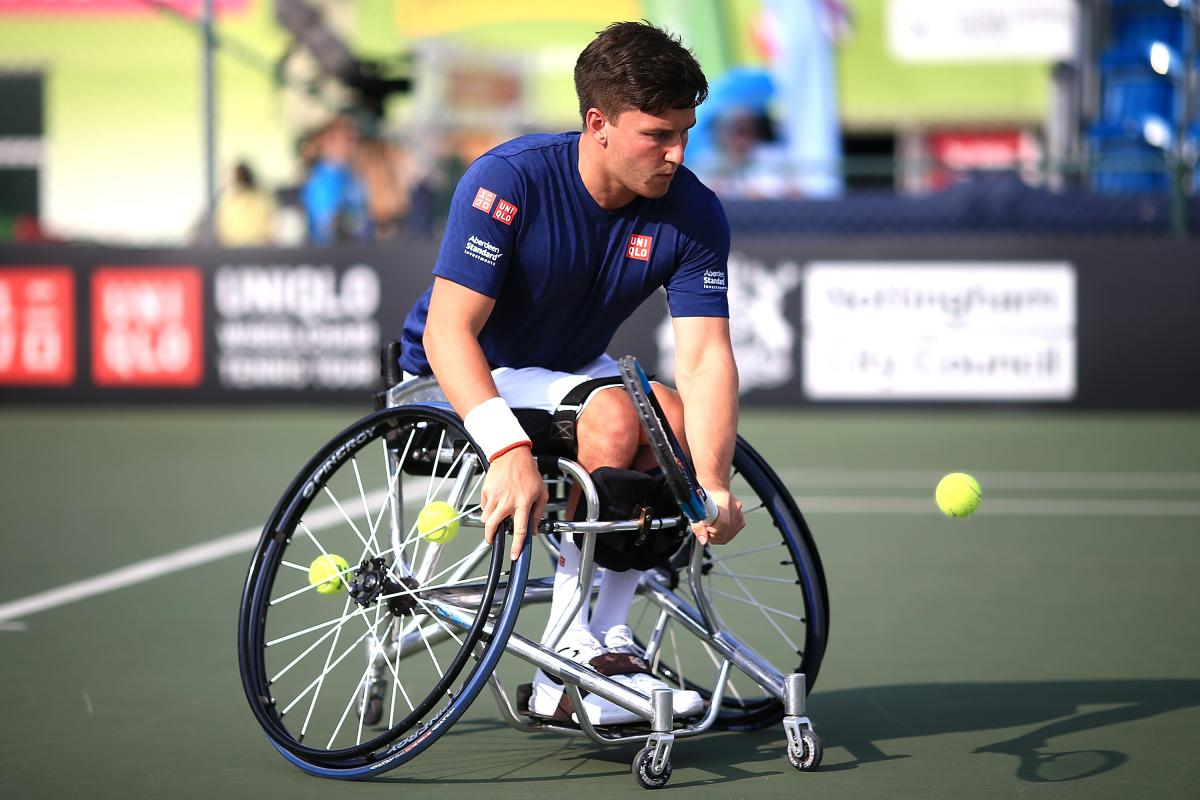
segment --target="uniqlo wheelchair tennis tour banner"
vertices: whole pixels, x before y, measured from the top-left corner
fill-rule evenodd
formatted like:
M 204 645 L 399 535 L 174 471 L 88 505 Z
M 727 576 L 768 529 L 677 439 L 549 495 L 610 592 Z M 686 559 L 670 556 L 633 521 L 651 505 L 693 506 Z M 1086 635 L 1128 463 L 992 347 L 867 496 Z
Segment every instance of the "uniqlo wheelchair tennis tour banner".
M 783 406 L 823 404 L 1009 404 L 1111 408 L 1200 408 L 1200 372 L 1179 367 L 1200 362 L 1200 276 L 1189 241 L 978 238 L 828 239 L 791 236 L 735 236 L 729 266 L 730 325 L 744 404 Z M 438 242 L 421 241 L 386 247 L 137 250 L 55 246 L 0 247 L 0 396 L 10 402 L 150 402 L 155 403 L 346 402 L 368 407 L 379 387 L 379 348 L 400 335 L 407 310 L 429 283 Z M 613 338 L 609 352 L 639 356 L 646 368 L 669 380 L 674 370 L 674 339 L 662 292 L 645 303 Z

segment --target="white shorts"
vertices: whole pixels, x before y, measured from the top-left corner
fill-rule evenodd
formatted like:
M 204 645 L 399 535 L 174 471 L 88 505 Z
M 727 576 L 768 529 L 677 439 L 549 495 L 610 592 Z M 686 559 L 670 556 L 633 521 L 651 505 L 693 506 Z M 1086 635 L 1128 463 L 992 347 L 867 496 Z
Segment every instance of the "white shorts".
M 525 368 L 498 368 L 492 372 L 499 393 L 511 408 L 535 408 L 552 412 L 558 409 L 569 392 L 586 381 L 598 378 L 617 377 L 619 373 L 617 362 L 605 353 L 583 367 L 578 373 L 558 372 L 535 367 Z M 577 409 L 577 414 L 582 413 L 590 396 Z
M 499 394 L 511 408 L 533 408 L 553 412 L 558 409 L 569 392 L 580 384 L 593 379 L 615 377 L 619 375 L 618 363 L 607 354 L 603 354 L 575 373 L 559 372 L 536 367 L 520 368 L 500 367 L 491 372 Z M 576 410 L 576 415 L 581 414 L 594 392 Z M 405 372 L 405 380 L 414 377 Z

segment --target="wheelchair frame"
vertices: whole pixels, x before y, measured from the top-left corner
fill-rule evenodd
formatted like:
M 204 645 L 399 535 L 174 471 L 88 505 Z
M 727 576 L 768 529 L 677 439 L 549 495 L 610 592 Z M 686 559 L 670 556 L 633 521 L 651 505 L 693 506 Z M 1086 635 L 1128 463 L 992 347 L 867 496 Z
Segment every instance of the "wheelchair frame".
M 829 604 L 819 559 L 800 510 L 766 463 L 740 437 L 733 462 L 761 503 L 746 513 L 763 510 L 784 539 L 721 557 L 686 532 L 669 566 L 644 572 L 637 591 L 658 616 L 645 640 L 645 659 L 656 674 L 708 694 L 709 706 L 698 718 L 675 720 L 670 689 L 657 689 L 649 697 L 553 651 L 571 621 L 596 590 L 596 537 L 686 525 L 683 515 L 627 520 L 600 520 L 600 498 L 588 471 L 568 457 L 537 457 L 552 494 L 546 517 L 502 581 L 509 550 L 502 535 L 491 545 L 464 538 L 448 552 L 435 541 L 421 550 L 421 526 L 405 518 L 404 503 L 418 500 L 404 474 L 429 477 L 422 509 L 444 491 L 460 522 L 479 530 L 483 524 L 475 498 L 487 466 L 432 378 L 397 383 L 378 395 L 381 410 L 358 421 L 332 439 L 298 474 L 272 513 L 251 563 L 239 617 L 239 660 L 246 697 L 272 745 L 287 759 L 310 774 L 345 779 L 370 777 L 413 759 L 449 729 L 488 684 L 504 721 L 521 732 L 553 731 L 605 744 L 644 742 L 632 763 L 634 778 L 643 788 L 660 788 L 670 779 L 673 742 L 718 727 L 747 730 L 783 722 L 788 761 L 800 771 L 818 767 L 822 745 L 805 710 L 806 676 L 781 672 L 725 626 L 701 579 L 713 571 L 736 581 L 743 597 L 711 591 L 757 609 L 783 638 L 768 646 L 773 654 L 785 643 L 815 675 L 825 649 Z M 569 609 L 549 624 L 540 644 L 513 632 L 521 606 L 552 600 L 553 578 L 527 579 L 535 539 L 556 560 L 555 537 L 578 534 L 582 554 L 580 579 Z M 560 680 L 577 724 L 522 715 L 494 668 L 506 651 Z M 339 682 L 354 687 L 325 746 L 304 743 L 323 682 L 362 642 L 366 647 L 365 669 Z M 325 583 L 291 553 L 329 553 L 305 523 L 325 514 L 354 533 L 325 543 L 362 551 L 357 568 L 343 562 Z M 675 626 L 695 637 L 715 669 L 712 684 L 685 680 Z M 650 725 L 598 726 L 590 721 L 582 700 L 585 691 L 626 709 Z M 737 578 L 800 585 L 803 605 L 771 608 Z M 358 467 L 371 442 L 382 443 L 386 485 L 370 503 Z M 788 578 L 735 574 L 723 561 L 755 553 L 759 570 L 780 570 L 764 551 L 785 546 Z M 425 648 L 434 664 L 433 689 L 408 697 L 421 668 L 401 660 Z M 361 531 L 329 487 L 340 474 L 347 505 L 360 499 L 367 524 Z M 304 670 L 289 671 L 330 639 L 324 664 L 306 687 Z M 567 484 L 579 487 L 584 509 L 582 521 L 565 521 Z M 805 623 L 801 647 L 773 620 L 774 613 Z M 735 667 L 766 695 L 742 698 L 730 678 Z M 359 619 L 367 629 L 334 659 L 344 627 Z M 352 708 L 359 718 L 353 744 L 333 747 Z M 433 647 L 453 637 L 458 653 L 444 670 Z M 387 726 L 382 733 L 371 734 L 381 720 L 389 673 L 394 680 Z M 300 645 L 319 635 L 294 659 L 273 647 L 290 641 Z M 330 605 L 319 596 L 345 595 L 340 615 L 329 618 Z M 303 700 L 308 707 L 301 726 L 283 719 Z M 395 718 L 398 692 L 413 713 Z M 474 576 L 477 564 L 490 561 L 486 576 Z M 674 591 L 685 579 L 691 600 Z M 308 573 L 308 582 L 298 582 L 291 569 Z M 333 505 L 313 505 L 323 491 Z M 386 550 L 375 536 L 386 525 Z M 437 572 L 442 557 L 458 559 Z M 278 623 L 272 609 L 285 602 Z M 325 620 L 312 626 L 310 612 Z
M 572 620 L 594 590 L 596 536 L 637 532 L 641 521 L 600 521 L 598 493 L 588 471 L 575 461 L 559 456 L 556 467 L 578 485 L 587 510 L 583 521 L 545 520 L 537 532 L 565 536 L 582 533 L 580 579 L 572 604 L 550 629 L 540 645 L 514 632 L 508 640 L 507 651 L 561 681 L 579 725 L 575 727 L 521 716 L 510 701 L 510 696 L 494 671 L 488 680 L 503 721 L 521 732 L 551 731 L 574 736 L 583 736 L 600 745 L 645 741 L 645 746 L 634 759 L 633 768 L 639 783 L 652 789 L 638 773 L 641 760 L 651 778 L 670 773 L 670 756 L 675 739 L 694 736 L 711 729 L 721 708 L 732 665 L 784 704 L 783 726 L 791 759 L 798 769 L 815 769 L 821 759 L 812 721 L 806 714 L 806 681 L 804 673 L 781 673 L 722 627 L 720 618 L 704 591 L 700 580 L 703 549 L 689 536 L 688 583 L 698 607 L 691 607 L 651 571 L 645 574 L 637 590 L 662 609 L 652 637 L 645 645 L 645 661 L 652 662 L 661 645 L 668 620 L 674 621 L 715 651 L 721 659 L 707 711 L 699 721 L 674 728 L 670 689 L 659 689 L 649 698 L 581 664 L 555 654 L 554 649 Z M 611 733 L 592 724 L 583 707 L 581 688 L 628 710 L 650 723 L 651 734 Z M 385 391 L 385 406 L 391 408 L 430 403 L 449 404 L 431 376 L 398 384 Z M 552 585 L 535 581 L 526 587 L 522 604 L 551 601 Z M 648 520 L 650 529 L 673 528 L 686 521 L 679 515 Z M 559 554 L 546 535 L 536 536 L 556 562 Z M 453 605 L 456 589 L 443 590 L 443 596 Z M 392 526 L 393 536 L 405 529 L 402 518 Z M 407 642 L 400 641 L 397 648 L 402 652 Z M 399 552 L 399 540 L 392 545 Z M 492 600 L 497 606 L 503 597 Z

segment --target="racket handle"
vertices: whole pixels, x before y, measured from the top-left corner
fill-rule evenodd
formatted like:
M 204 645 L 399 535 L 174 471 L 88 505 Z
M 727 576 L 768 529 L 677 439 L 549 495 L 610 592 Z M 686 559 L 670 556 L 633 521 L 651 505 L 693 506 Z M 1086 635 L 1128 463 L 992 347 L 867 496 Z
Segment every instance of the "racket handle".
M 718 513 L 718 508 L 713 498 L 706 491 L 704 494 L 705 498 L 704 503 L 705 512 L 704 523 L 711 523 L 716 520 Z

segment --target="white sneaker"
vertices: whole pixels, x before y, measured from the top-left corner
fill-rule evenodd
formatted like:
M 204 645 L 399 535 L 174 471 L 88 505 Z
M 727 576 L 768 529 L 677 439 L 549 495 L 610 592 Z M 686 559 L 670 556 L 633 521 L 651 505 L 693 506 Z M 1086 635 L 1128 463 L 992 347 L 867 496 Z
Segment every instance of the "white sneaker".
M 703 700 L 697 691 L 674 689 L 662 680 L 646 674 L 624 676 L 631 681 L 620 681 L 651 697 L 652 689 L 663 688 L 672 689 L 672 707 L 675 716 L 689 716 L 699 713 L 703 708 Z M 611 627 L 604 633 L 603 642 L 606 651 L 631 655 L 644 659 L 645 651 L 637 643 L 630 628 L 624 624 Z
M 637 644 L 632 631 L 629 626 L 621 624 L 612 627 L 603 633 L 603 646 L 607 651 L 634 655 L 638 657 L 644 657 L 646 651 Z
M 542 671 L 536 670 L 534 677 L 529 705 L 530 713 L 536 716 L 566 721 L 568 717 L 572 721 L 579 722 L 565 696 L 563 685 Z M 556 651 L 559 655 L 588 666 L 592 659 L 605 653 L 603 647 L 584 625 L 574 624 L 564 632 Z M 583 697 L 583 706 L 590 722 L 599 725 L 611 725 L 635 722 L 641 719 L 637 715 L 598 696 L 588 694 Z M 627 679 L 635 676 L 620 676 L 614 679 L 629 686 Z

